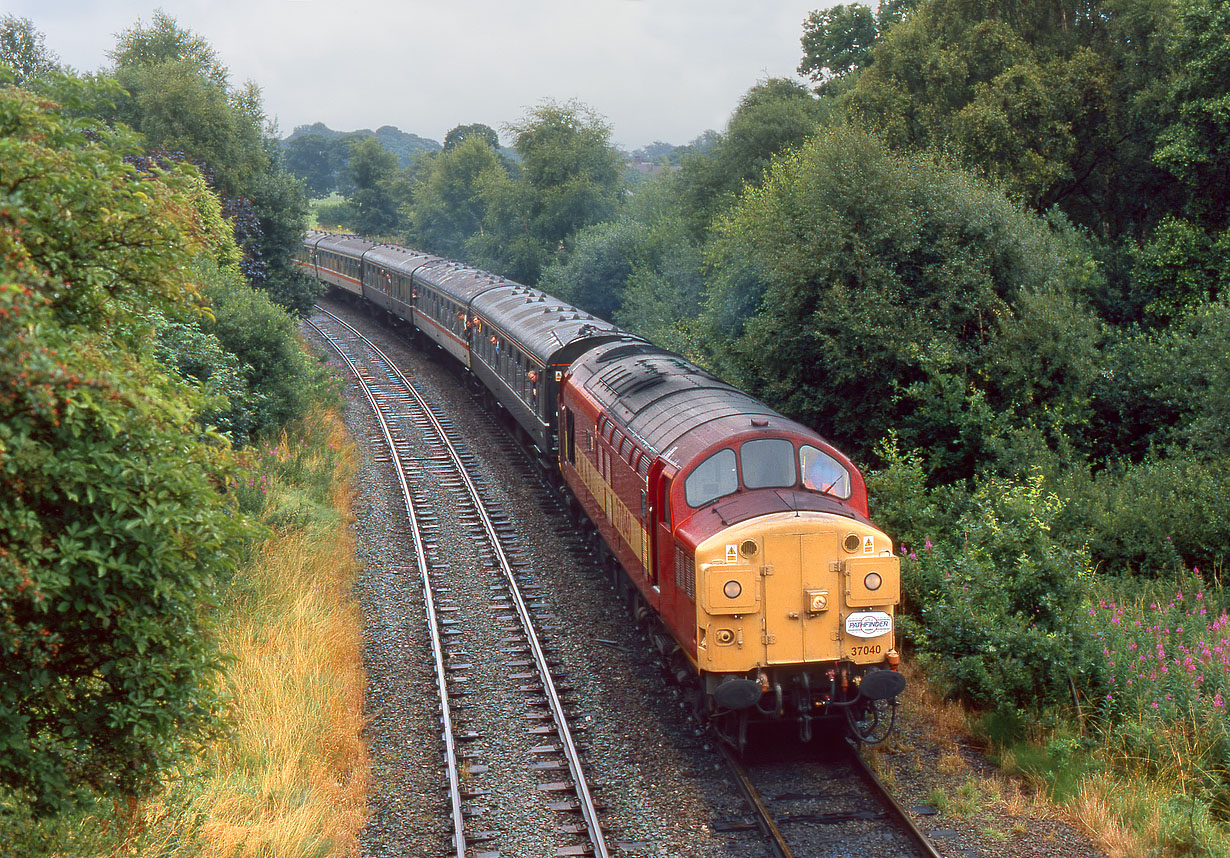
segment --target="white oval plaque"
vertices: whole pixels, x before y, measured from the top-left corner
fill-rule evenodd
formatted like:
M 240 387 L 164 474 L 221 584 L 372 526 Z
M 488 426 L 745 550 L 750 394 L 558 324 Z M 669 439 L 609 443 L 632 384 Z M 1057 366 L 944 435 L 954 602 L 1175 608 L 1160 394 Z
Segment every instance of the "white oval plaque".
M 848 615 L 845 620 L 845 630 L 847 634 L 863 638 L 874 638 L 892 631 L 893 625 L 893 619 L 888 613 L 880 611 L 873 612 L 858 612 Z

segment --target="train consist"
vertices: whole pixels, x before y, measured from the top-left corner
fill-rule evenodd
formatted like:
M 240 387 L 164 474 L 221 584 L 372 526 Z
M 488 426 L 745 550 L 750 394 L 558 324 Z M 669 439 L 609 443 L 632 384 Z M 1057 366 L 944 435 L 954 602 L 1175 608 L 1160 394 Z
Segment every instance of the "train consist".
M 592 524 L 596 548 L 621 592 L 683 683 L 698 682 L 697 705 L 728 740 L 742 749 L 750 721 L 793 719 L 803 739 L 810 739 L 815 717 L 843 716 L 859 739 L 876 742 L 891 732 L 896 698 L 906 685 L 896 668 L 894 613 L 900 591 L 900 569 L 889 538 L 868 521 L 866 486 L 856 467 L 820 436 L 674 354 L 540 291 L 440 257 L 358 238 L 313 232 L 306 235 L 297 261 L 311 276 L 378 309 L 460 363 L 490 401 L 506 414 L 551 475 L 563 484 L 573 515 Z

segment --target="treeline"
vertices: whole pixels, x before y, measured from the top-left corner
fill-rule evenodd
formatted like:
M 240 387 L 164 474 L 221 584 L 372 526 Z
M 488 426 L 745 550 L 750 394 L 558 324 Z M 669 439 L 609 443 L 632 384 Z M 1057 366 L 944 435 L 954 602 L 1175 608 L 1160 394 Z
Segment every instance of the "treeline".
M 226 729 L 213 612 L 231 577 L 260 534 L 245 503 L 242 448 L 269 438 L 327 398 L 333 383 L 297 342 L 295 311 L 312 305 L 315 288 L 291 268 L 304 225 L 307 201 L 301 184 L 282 168 L 254 86 L 232 87 L 209 45 L 161 13 L 119 35 L 108 69 L 88 76 L 64 72 L 29 20 L 0 18 L 0 699 L 0 826 L 9 849 L 25 848 L 38 831 L 22 822 L 93 806 L 120 807 L 158 787 L 201 741 Z
M 350 194 L 355 190 L 349 169 L 350 149 L 356 143 L 367 138 L 375 138 L 382 146 L 396 157 L 399 166 L 404 169 L 410 167 L 420 154 L 438 152 L 441 146 L 438 142 L 407 133 L 391 126 L 384 126 L 374 131 L 337 132 L 318 122 L 311 125 L 297 127 L 282 143 L 286 169 L 304 181 L 309 193 L 317 197 L 324 197 L 333 193 Z
M 805 22 L 801 71 L 813 77 L 814 91 L 787 80 L 762 80 L 740 100 L 726 128 L 678 155 L 680 169 L 627 188 L 606 121 L 583 104 L 545 102 L 507 129 L 516 161 L 499 155 L 497 134 L 484 124 L 454 128 L 441 151 L 421 157 L 405 172 L 377 145 L 354 150 L 350 226 L 529 281 L 688 354 L 824 432 L 867 464 L 884 465 L 884 441 L 921 458 L 927 489 L 1040 469 L 1072 498 L 1064 527 L 1083 534 L 1100 569 L 1160 573 L 1177 563 L 1213 568 L 1224 562 L 1229 510 L 1221 509 L 1225 354 L 1224 286 L 1230 251 L 1227 127 L 1222 108 L 1228 77 L 1225 5 L 1207 0 L 1034 5 L 962 0 L 928 0 L 819 10 Z M 665 143 L 645 150 L 669 160 Z M 1191 516 L 1197 495 L 1205 512 Z

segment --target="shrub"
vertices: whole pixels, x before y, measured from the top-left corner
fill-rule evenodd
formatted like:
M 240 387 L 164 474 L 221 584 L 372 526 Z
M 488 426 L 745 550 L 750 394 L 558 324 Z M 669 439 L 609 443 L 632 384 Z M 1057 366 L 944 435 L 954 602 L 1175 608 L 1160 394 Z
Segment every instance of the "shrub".
M 321 229 L 338 231 L 352 229 L 356 219 L 355 205 L 344 199 L 322 201 L 315 206 L 315 219 Z
M 106 336 L 64 331 L 49 323 L 50 310 L 6 277 L 0 284 L 0 352 L 17 357 L 0 368 L 0 520 L 0 781 L 43 814 L 71 805 L 85 787 L 116 795 L 139 795 L 214 725 L 218 660 L 207 618 L 214 587 L 235 565 L 246 522 L 227 508 L 214 483 L 226 473 L 225 450 L 196 440 L 195 398 L 134 358 L 110 352 Z
M 267 295 L 219 271 L 205 290 L 215 321 L 203 323 L 204 330 L 216 337 L 223 347 L 238 359 L 257 407 L 253 409 L 250 433 L 252 437 L 261 437 L 304 415 L 310 406 L 327 393 L 329 377 L 318 361 L 303 349 L 297 336 L 294 318 L 285 310 L 273 303 Z
M 901 547 L 904 606 L 911 616 L 902 626 L 930 671 L 958 697 L 979 706 L 1007 712 L 1065 700 L 1069 695 L 1069 680 L 1088 686 L 1094 675 L 1093 653 L 1082 627 L 1080 609 L 1088 560 L 1053 535 L 1052 526 L 1063 505 L 1058 495 L 1044 490 L 1040 474 L 1026 479 L 991 478 L 982 482 L 967 499 L 950 489 L 930 492 L 925 489 L 922 465 L 916 456 L 901 456 L 891 444 L 880 446 L 889 467 L 868 476 L 878 520 L 900 523 L 915 518 Z
M 1065 489 L 1072 501 L 1062 515 L 1061 525 L 1087 543 L 1095 567 L 1114 572 L 1127 572 L 1164 577 L 1183 565 L 1213 569 L 1225 567 L 1230 543 L 1230 463 L 1223 459 L 1204 460 L 1185 455 L 1167 459 L 1153 457 L 1138 465 L 1122 465 L 1106 469 L 1092 478 L 1068 476 Z
M 225 351 L 216 337 L 203 331 L 195 324 L 165 320 L 158 326 L 155 357 L 166 367 L 187 383 L 197 386 L 208 399 L 208 405 L 198 418 L 204 427 L 213 427 L 239 446 L 247 442 L 260 402 L 250 389 L 238 360 L 234 355 Z

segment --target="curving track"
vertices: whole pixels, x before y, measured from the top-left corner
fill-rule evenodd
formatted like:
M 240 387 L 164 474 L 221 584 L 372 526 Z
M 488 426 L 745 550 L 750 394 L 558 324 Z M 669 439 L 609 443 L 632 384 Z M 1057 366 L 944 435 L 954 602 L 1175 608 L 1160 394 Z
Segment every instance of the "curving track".
M 556 684 L 532 615 L 533 596 L 523 593 L 501 538 L 502 522 L 485 508 L 466 459 L 450 439 L 447 422 L 433 413 L 409 380 L 379 348 L 341 318 L 321 309 L 309 324 L 342 358 L 372 406 L 404 497 L 407 524 L 415 550 L 414 568 L 421 578 L 440 703 L 444 764 L 447 775 L 453 851 L 457 858 L 497 854 L 501 845 L 512 853 L 609 856 L 598 812 L 567 715 L 563 689 Z M 463 524 L 464 537 L 446 537 L 437 525 L 445 519 Z M 412 498 L 411 485 L 433 486 L 435 490 Z

